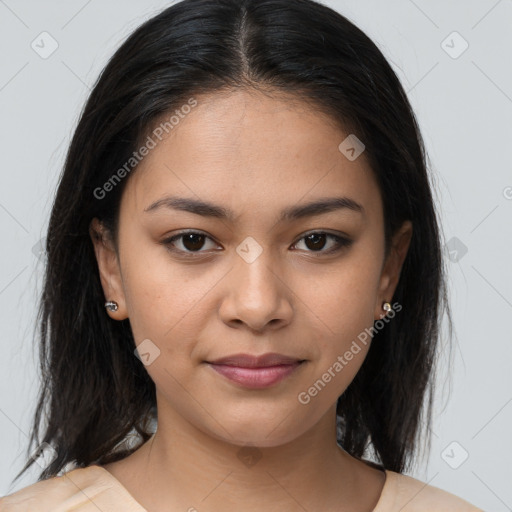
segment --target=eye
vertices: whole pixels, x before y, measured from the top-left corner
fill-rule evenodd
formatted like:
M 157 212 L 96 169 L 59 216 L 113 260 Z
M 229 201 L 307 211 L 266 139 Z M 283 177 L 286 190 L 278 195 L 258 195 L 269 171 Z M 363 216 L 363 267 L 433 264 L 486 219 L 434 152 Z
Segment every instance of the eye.
M 209 249 L 215 249 L 216 245 L 212 239 L 204 233 L 196 231 L 184 231 L 166 239 L 162 243 L 171 251 L 187 257 L 206 252 Z M 349 247 L 353 242 L 353 240 L 337 235 L 320 231 L 308 233 L 291 247 L 295 247 L 303 241 L 307 252 L 320 253 L 320 255 L 335 253 L 346 247 Z M 210 241 L 210 247 L 207 246 Z M 324 250 L 326 246 L 328 250 Z
M 320 231 L 311 232 L 300 239 L 298 243 L 294 244 L 294 246 L 298 245 L 303 240 L 306 247 L 307 252 L 319 252 L 322 254 L 330 254 L 339 251 L 345 247 L 349 247 L 353 242 L 353 240 L 337 235 Z M 326 243 L 331 238 L 331 244 Z M 327 246 L 328 246 L 328 250 L 322 250 Z
M 200 250 L 205 247 L 205 242 L 208 241 L 213 242 L 212 239 L 203 233 L 195 231 L 185 231 L 187 232 L 182 232 L 164 240 L 162 243 L 167 246 L 168 249 L 174 252 L 183 253 L 188 256 L 194 253 L 205 252 Z M 216 247 L 215 243 L 213 243 L 213 247 Z

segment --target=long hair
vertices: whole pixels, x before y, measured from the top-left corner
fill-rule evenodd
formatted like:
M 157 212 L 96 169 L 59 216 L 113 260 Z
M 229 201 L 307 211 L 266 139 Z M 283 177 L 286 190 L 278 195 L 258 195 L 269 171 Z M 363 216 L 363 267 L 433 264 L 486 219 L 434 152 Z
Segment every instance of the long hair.
M 103 196 L 97 192 L 133 155 L 157 121 L 201 93 L 226 93 L 243 87 L 288 94 L 324 112 L 347 133 L 354 133 L 365 145 L 365 154 L 377 179 L 383 202 L 387 254 L 391 237 L 404 220 L 412 220 L 413 235 L 393 299 L 404 309 L 375 335 L 363 365 L 337 403 L 337 440 L 344 450 L 359 459 L 371 452 L 384 468 L 402 473 L 414 459 L 423 430 L 428 438 L 432 412 L 433 380 L 442 314 L 449 311 L 439 229 L 424 146 L 417 121 L 401 83 L 377 46 L 359 29 L 339 13 L 313 0 L 182 0 L 139 26 L 116 51 L 98 78 L 82 112 L 69 148 L 52 209 L 47 233 L 45 277 L 38 312 L 41 386 L 30 435 L 27 462 L 16 479 L 34 463 L 34 448 L 52 447 L 53 459 L 39 475 L 39 481 L 56 475 L 70 463 L 78 467 L 112 462 L 124 458 L 149 439 L 156 414 L 155 385 L 134 352 L 135 344 L 128 320 L 114 321 L 104 312 L 104 296 L 89 230 L 91 219 L 98 217 L 116 238 L 120 200 L 124 187 L 136 168 Z

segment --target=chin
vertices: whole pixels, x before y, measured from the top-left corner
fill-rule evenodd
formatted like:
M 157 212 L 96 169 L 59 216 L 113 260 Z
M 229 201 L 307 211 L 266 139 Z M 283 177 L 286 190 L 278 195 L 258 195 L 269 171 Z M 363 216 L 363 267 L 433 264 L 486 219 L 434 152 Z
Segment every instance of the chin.
M 225 431 L 218 432 L 209 434 L 227 443 L 241 447 L 248 446 L 263 448 L 268 448 L 277 447 L 291 442 L 301 435 L 302 431 L 298 431 L 298 427 L 291 427 L 289 423 L 281 420 L 272 423 L 267 427 L 262 426 L 262 422 L 251 420 L 250 424 L 245 429 L 242 421 L 232 426 L 228 425 L 224 425 L 226 429 L 232 436 L 227 436 Z

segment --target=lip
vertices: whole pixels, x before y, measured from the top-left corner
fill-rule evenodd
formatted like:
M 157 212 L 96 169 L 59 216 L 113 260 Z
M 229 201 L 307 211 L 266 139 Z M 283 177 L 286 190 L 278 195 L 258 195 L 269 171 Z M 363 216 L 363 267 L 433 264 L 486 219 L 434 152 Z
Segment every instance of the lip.
M 254 356 L 247 354 L 237 354 L 215 360 L 211 362 L 207 361 L 207 364 L 218 373 L 230 380 L 245 387 L 256 389 L 261 389 L 269 387 L 276 384 L 284 379 L 294 372 L 305 360 L 301 360 L 297 358 L 274 353 L 269 353 L 261 356 Z
M 240 353 L 241 354 L 235 354 L 211 361 L 207 361 L 209 364 L 234 366 L 248 368 L 262 368 L 280 365 L 291 365 L 303 361 L 300 359 L 292 356 L 288 356 L 277 353 L 268 353 L 258 356 Z

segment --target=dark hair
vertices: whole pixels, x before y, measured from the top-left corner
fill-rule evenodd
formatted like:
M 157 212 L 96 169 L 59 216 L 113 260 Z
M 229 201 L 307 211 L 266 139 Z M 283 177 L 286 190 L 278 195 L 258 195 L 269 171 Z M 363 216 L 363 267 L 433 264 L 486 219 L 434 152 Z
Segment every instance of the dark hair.
M 155 386 L 141 361 L 134 355 L 135 344 L 128 320 L 114 321 L 105 313 L 104 296 L 89 230 L 91 219 L 100 218 L 116 241 L 118 211 L 122 192 L 129 177 L 124 178 L 101 200 L 96 193 L 129 158 L 161 117 L 186 103 L 193 95 L 226 93 L 243 88 L 284 95 L 309 103 L 365 143 L 365 155 L 378 181 L 383 201 L 387 255 L 391 237 L 406 219 L 413 223 L 413 235 L 393 300 L 402 305 L 403 311 L 376 333 L 364 363 L 337 403 L 337 438 L 341 447 L 358 459 L 371 454 L 387 469 L 403 473 L 414 459 L 424 426 L 429 445 L 434 373 L 442 310 L 449 312 L 439 230 L 421 133 L 404 89 L 380 50 L 361 30 L 337 12 L 311 0 L 184 0 L 166 9 L 136 29 L 115 53 L 98 79 L 83 110 L 69 148 L 53 206 L 47 232 L 45 281 L 39 308 L 41 389 L 35 412 L 28 451 L 29 459 L 16 479 L 33 464 L 31 446 L 40 447 L 47 443 L 56 450 L 56 457 L 42 471 L 39 480 L 57 475 L 68 463 L 81 467 L 121 460 L 149 439 L 156 414 Z M 140 442 L 128 446 L 130 435 Z M 38 434 L 45 419 L 42 440 Z

